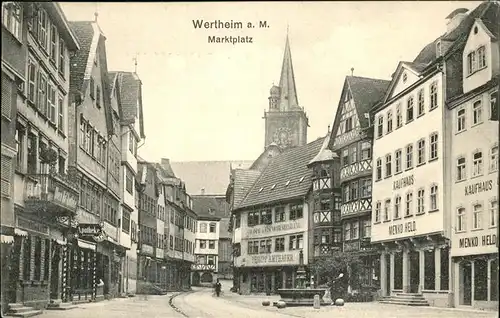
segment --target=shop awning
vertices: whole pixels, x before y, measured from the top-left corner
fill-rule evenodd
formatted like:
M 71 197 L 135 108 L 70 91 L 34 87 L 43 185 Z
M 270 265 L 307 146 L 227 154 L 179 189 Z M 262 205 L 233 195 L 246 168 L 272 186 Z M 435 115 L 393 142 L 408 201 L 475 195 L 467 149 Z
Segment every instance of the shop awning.
M 14 234 L 17 236 L 21 236 L 25 237 L 29 235 L 28 234 L 26 231 L 16 228 L 14 230 Z
M 96 245 L 89 242 L 83 241 L 79 239 L 78 240 L 78 246 L 81 248 L 93 250 L 96 250 Z
M 3 235 L 0 235 L 0 241 L 1 243 L 10 244 L 14 242 L 14 238 L 13 236 L 5 235 L 1 234 Z

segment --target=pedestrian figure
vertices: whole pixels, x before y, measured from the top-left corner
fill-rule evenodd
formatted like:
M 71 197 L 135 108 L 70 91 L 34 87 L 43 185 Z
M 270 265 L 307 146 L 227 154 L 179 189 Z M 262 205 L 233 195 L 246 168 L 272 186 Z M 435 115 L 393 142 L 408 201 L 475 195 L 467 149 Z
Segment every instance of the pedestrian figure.
M 221 286 L 222 288 L 220 281 L 219 283 L 219 279 L 217 279 L 215 285 L 215 292 L 217 297 L 219 297 L 221 292 Z

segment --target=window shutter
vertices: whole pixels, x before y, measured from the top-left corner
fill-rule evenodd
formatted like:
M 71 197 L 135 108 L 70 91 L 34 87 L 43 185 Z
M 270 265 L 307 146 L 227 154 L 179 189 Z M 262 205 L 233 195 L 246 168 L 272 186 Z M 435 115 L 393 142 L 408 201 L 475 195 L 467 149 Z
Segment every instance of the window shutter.
M 12 158 L 2 155 L 1 158 L 1 195 L 5 197 L 10 197 L 10 196 L 11 188 L 10 190 L 12 171 Z
M 5 118 L 11 119 L 12 96 L 12 82 L 4 75 L 2 75 L 1 84 L 2 90 L 1 115 L 7 117 Z

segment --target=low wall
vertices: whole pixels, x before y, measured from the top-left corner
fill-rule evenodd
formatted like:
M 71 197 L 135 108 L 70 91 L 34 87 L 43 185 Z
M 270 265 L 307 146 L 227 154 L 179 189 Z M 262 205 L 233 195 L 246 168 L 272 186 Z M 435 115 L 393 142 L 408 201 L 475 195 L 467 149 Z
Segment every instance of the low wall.
M 428 301 L 429 305 L 435 307 L 448 308 L 453 307 L 453 294 L 448 291 L 428 291 L 424 290 L 423 292 L 422 290 L 423 297 Z

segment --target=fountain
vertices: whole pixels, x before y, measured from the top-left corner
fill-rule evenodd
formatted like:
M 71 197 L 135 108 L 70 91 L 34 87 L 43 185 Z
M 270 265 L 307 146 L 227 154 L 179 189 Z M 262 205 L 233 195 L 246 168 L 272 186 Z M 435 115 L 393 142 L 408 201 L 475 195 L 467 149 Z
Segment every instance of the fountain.
M 305 284 L 306 278 L 306 273 L 304 265 L 303 254 L 302 249 L 299 254 L 299 266 L 297 271 L 296 280 L 296 288 L 290 288 L 278 289 L 277 292 L 281 297 L 280 302 L 284 302 L 288 306 L 313 306 L 314 302 L 314 296 L 319 295 L 321 305 L 325 305 L 327 304 L 323 301 L 323 297 L 326 291 L 325 289 L 312 289 L 306 288 Z

